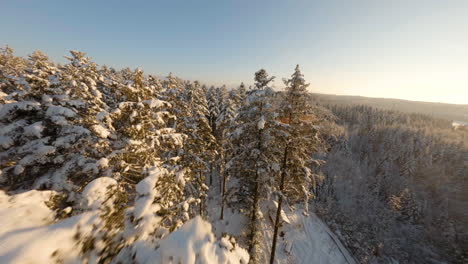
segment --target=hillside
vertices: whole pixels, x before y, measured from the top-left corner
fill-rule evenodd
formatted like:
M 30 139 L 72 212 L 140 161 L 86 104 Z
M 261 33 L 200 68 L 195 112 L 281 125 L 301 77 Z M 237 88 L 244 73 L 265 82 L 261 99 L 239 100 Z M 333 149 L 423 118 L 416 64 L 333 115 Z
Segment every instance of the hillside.
M 7 263 L 226 263 L 266 263 L 270 258 L 279 264 L 295 258 L 300 264 L 312 257 L 322 263 L 353 263 L 353 259 L 346 249 L 321 220 L 309 208 L 315 186 L 313 170 L 319 162 L 312 158 L 312 152 L 324 148 L 320 141 L 313 140 L 319 133 L 312 125 L 299 119 L 298 111 L 313 111 L 307 104 L 305 86 L 300 70 L 296 67 L 296 92 L 280 101 L 286 111 L 272 107 L 273 90 L 268 86 L 272 79 L 263 68 L 255 73 L 256 87 L 248 91 L 244 86 L 229 91 L 222 87 L 208 87 L 170 75 L 163 79 L 146 74 L 140 69 L 115 69 L 98 65 L 82 52 L 70 51 L 67 64 L 56 64 L 38 50 L 26 58 L 15 56 L 11 47 L 0 49 L 0 218 L 4 220 L 0 232 L 0 263 Z
M 468 122 L 468 104 L 460 105 L 456 104 L 436 103 L 428 102 L 412 101 L 397 99 L 377 98 L 358 96 L 336 95 L 312 93 L 317 101 L 323 104 L 346 105 L 365 105 L 387 110 L 395 110 L 407 113 L 419 113 L 429 115 L 438 118 L 445 119 L 451 121 L 461 121 Z
M 242 84 L 231 91 L 223 87 L 208 87 L 196 81 L 187 81 L 170 74 L 163 79 L 147 74 L 141 69 L 117 69 L 98 65 L 82 52 L 71 51 L 65 64 L 54 63 L 42 52 L 36 51 L 26 58 L 15 56 L 11 47 L 0 49 L 0 220 L 0 263 L 180 263 L 184 264 L 287 263 L 351 264 L 356 263 L 462 263 L 466 237 L 464 206 L 468 200 L 465 186 L 468 173 L 468 130 L 452 129 L 450 121 L 419 114 L 409 114 L 359 105 L 315 104 L 307 91 L 308 85 L 298 64 L 289 78 L 284 92 L 275 92 L 270 85 L 274 78 L 263 68 L 254 73 L 255 86 L 249 89 Z

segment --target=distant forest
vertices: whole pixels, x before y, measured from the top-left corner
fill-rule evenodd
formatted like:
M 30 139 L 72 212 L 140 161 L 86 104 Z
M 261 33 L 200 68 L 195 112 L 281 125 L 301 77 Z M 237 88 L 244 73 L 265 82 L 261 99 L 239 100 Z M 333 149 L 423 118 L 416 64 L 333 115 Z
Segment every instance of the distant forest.
M 398 99 L 376 98 L 358 96 L 336 95 L 323 94 L 313 93 L 317 100 L 325 104 L 332 105 L 332 104 L 345 105 L 366 105 L 386 110 L 396 110 L 407 113 L 419 113 L 429 115 L 437 118 L 441 118 L 453 121 L 459 121 L 468 122 L 468 104 L 462 104 L 464 105 L 457 104 L 435 103 L 429 102 L 411 101 Z

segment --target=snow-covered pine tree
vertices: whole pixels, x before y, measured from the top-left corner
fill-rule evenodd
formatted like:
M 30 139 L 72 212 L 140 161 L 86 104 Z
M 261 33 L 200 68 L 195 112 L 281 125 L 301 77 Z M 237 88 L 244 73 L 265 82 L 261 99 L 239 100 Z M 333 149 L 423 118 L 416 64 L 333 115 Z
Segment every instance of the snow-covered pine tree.
M 223 103 L 221 113 L 218 117 L 217 121 L 217 125 L 221 130 L 218 141 L 220 144 L 218 167 L 219 173 L 221 177 L 221 206 L 220 219 L 224 219 L 224 211 L 228 198 L 228 193 L 229 170 L 226 169 L 226 166 L 233 156 L 233 151 L 236 147 L 231 140 L 230 135 L 237 127 L 236 118 L 240 109 L 244 106 L 247 93 L 244 83 L 240 83 L 242 84 L 237 88 L 230 90 L 228 96 Z
M 220 178 L 221 206 L 220 219 L 224 219 L 224 211 L 225 207 L 227 190 L 228 173 L 226 169 L 226 165 L 231 156 L 229 152 L 233 149 L 231 139 L 230 141 L 229 134 L 234 127 L 235 130 L 235 118 L 236 118 L 238 109 L 237 108 L 235 102 L 231 96 L 224 100 L 221 108 L 221 112 L 217 119 L 217 128 L 219 131 L 217 140 L 219 145 L 218 151 L 217 164 L 218 173 L 221 177 Z
M 216 120 L 219 113 L 218 112 L 217 103 L 215 95 L 215 88 L 214 86 L 210 86 L 207 90 L 205 94 L 206 94 L 206 98 L 208 105 L 208 117 L 209 123 L 212 129 L 212 131 L 214 131 L 216 127 Z
M 215 123 L 218 123 L 218 119 L 219 117 L 223 112 L 224 108 L 226 104 L 226 100 L 228 100 L 228 96 L 229 94 L 225 84 L 220 87 L 217 87 L 215 91 L 215 93 L 216 101 L 215 99 L 217 110 L 218 115 L 216 118 Z M 218 129 L 216 126 L 216 130 L 214 132 L 215 136 L 219 136 L 220 135 L 217 135 L 222 133 L 222 129 Z
M 192 204 L 197 204 L 196 197 L 206 191 L 185 167 L 190 159 L 201 159 L 192 170 L 206 170 L 207 150 L 213 140 L 206 117 L 206 102 L 197 82 L 191 87 L 180 86 L 180 79 L 174 77 L 165 83 L 150 77 L 146 77 L 142 71 L 126 69 L 119 71 L 105 67 L 100 68 L 82 53 L 73 51 L 68 63 L 62 66 L 51 63 L 45 54 L 36 51 L 27 61 L 13 56 L 12 50 L 8 49 L 0 54 L 0 184 L 3 190 L 32 189 L 53 189 L 61 192 L 28 190 L 27 195 L 44 196 L 36 204 L 62 210 L 55 212 L 50 211 L 50 219 L 57 218 L 49 227 L 40 227 L 59 234 L 60 239 L 53 239 L 54 235 L 47 235 L 47 239 L 54 241 L 45 253 L 39 254 L 41 259 L 65 261 L 72 259 L 79 262 L 144 262 L 148 253 L 159 256 L 154 248 L 163 245 L 161 238 L 171 239 L 168 235 L 190 218 Z M 213 244 L 211 257 L 226 260 L 226 256 L 238 254 L 233 241 L 224 238 L 219 243 Z M 198 231 L 201 223 L 205 237 L 212 237 L 211 227 L 198 218 L 195 225 L 184 229 Z M 175 107 L 162 99 L 170 97 L 169 89 L 174 97 L 183 96 Z M 191 128 L 190 146 L 182 147 L 188 138 L 177 131 Z M 15 259 L 30 259 L 30 256 L 16 256 Z M 175 114 L 179 114 L 184 120 L 177 120 Z M 247 260 L 249 255 L 243 253 L 242 259 Z M 190 252 L 195 259 L 199 252 Z M 179 106 L 188 106 L 186 112 Z M 198 232 L 196 237 L 189 240 L 198 241 Z M 190 190 L 190 185 L 199 187 Z M 2 192 L 2 197 L 10 196 Z
M 163 99 L 168 102 L 172 104 L 171 113 L 178 117 L 178 122 L 174 122 L 174 128 L 178 129 L 177 126 L 181 126 L 185 123 L 183 119 L 189 116 L 189 112 L 187 104 L 184 99 L 185 82 L 181 79 L 175 76 L 171 72 L 162 82 L 162 92 L 161 94 Z
M 285 80 L 286 90 L 284 101 L 281 107 L 280 118 L 281 122 L 288 125 L 290 138 L 288 138 L 288 153 L 287 158 L 288 160 L 287 169 L 290 175 L 285 181 L 285 185 L 284 194 L 294 202 L 304 200 L 305 212 L 307 212 L 307 200 L 315 195 L 311 191 L 315 188 L 315 174 L 309 169 L 321 162 L 310 157 L 320 146 L 320 140 L 318 136 L 318 132 L 314 126 L 317 121 L 314 112 L 314 108 L 309 101 L 307 89 L 309 85 L 305 81 L 298 65 L 297 65 L 293 74 L 290 79 Z
M 123 90 L 122 86 L 125 86 L 125 83 L 121 77 L 120 72 L 111 67 L 104 65 L 99 68 L 98 72 L 99 76 L 98 88 L 102 94 L 102 99 L 110 109 L 115 109 L 120 101 L 125 101 L 121 98 L 122 96 L 122 90 Z
M 28 66 L 29 62 L 24 58 L 15 56 L 14 51 L 10 46 L 6 45 L 6 46 L 0 49 L 0 87 L 2 91 L 8 93 L 19 88 L 15 86 L 15 81 L 18 81 L 20 79 L 14 79 L 21 76 L 21 75 Z
M 0 49 L 0 103 L 5 104 L 10 102 L 15 97 L 20 96 L 25 93 L 30 89 L 29 84 L 25 81 L 23 76 L 25 68 L 29 65 L 28 61 L 23 58 L 14 56 L 14 50 L 7 45 L 6 47 Z
M 106 170 L 106 163 L 101 161 L 108 151 L 108 142 L 92 129 L 97 122 L 97 113 L 106 107 L 95 94 L 91 94 L 89 87 L 95 82 L 88 70 L 77 68 L 82 67 L 93 66 L 82 53 L 73 52 L 74 58 L 70 58 L 71 62 L 61 68 L 57 68 L 49 62 L 46 55 L 40 52 L 35 52 L 30 57 L 30 62 L 22 75 L 13 77 L 18 88 L 7 96 L 8 103 L 1 107 L 0 120 L 8 125 L 2 126 L 1 136 L 12 141 L 7 151 L 2 152 L 2 168 L 3 174 L 14 188 L 21 187 L 25 184 L 32 185 L 36 188 L 47 186 L 57 190 L 67 190 L 70 195 L 88 181 Z M 78 85 L 74 78 L 84 81 Z M 73 60 L 81 60 L 81 64 Z
M 237 115 L 238 108 L 236 103 L 235 98 L 227 97 L 222 102 L 221 101 L 219 114 L 216 120 L 216 126 L 218 130 L 218 135 L 221 139 Z
M 238 204 L 243 205 L 250 213 L 250 219 L 248 235 L 249 253 L 251 256 L 251 261 L 256 264 L 259 260 L 259 249 L 261 237 L 261 232 L 259 228 L 262 217 L 260 205 L 261 201 L 269 198 L 271 193 L 275 175 L 279 172 L 277 171 L 278 155 L 275 144 L 276 124 L 276 116 L 269 101 L 274 92 L 268 85 L 275 77 L 269 77 L 266 70 L 262 69 L 255 73 L 255 87 L 248 92 L 246 104 L 240 111 L 236 119 L 238 126 L 231 134 L 232 141 L 235 148 L 231 159 L 227 165 L 227 169 L 231 175 L 235 175 L 239 180 L 239 188 L 237 191 Z
M 204 93 L 198 81 L 193 82 L 186 82 L 183 94 L 183 98 L 187 107 L 187 115 L 183 120 L 184 123 L 178 126 L 180 132 L 187 135 L 187 139 L 184 145 L 182 157 L 182 163 L 189 178 L 192 179 L 192 184 L 187 186 L 191 189 L 187 191 L 200 200 L 200 206 L 196 213 L 202 215 L 204 211 L 204 201 L 207 195 L 208 187 L 206 184 L 206 177 L 210 172 L 210 167 L 216 156 L 217 143 L 215 138 L 212 133 L 211 127 L 208 120 L 208 105 Z
M 90 181 L 100 170 L 104 170 L 106 176 L 110 176 L 110 170 L 107 170 L 107 161 L 106 156 L 111 152 L 110 139 L 115 137 L 111 119 L 108 112 L 109 108 L 105 102 L 101 91 L 103 79 L 98 70 L 98 65 L 90 60 L 85 53 L 77 51 L 70 51 L 71 56 L 67 58 L 70 62 L 60 67 L 60 79 L 53 82 L 60 82 L 61 86 L 54 89 L 53 104 L 56 101 L 59 106 L 49 107 L 47 115 L 50 115 L 53 122 L 58 125 L 62 125 L 63 121 L 70 117 L 77 120 L 71 123 L 78 125 L 72 128 L 65 128 L 61 131 L 67 135 L 63 140 L 69 140 L 79 134 L 84 132 L 87 136 L 83 136 L 76 144 L 74 154 L 73 163 L 68 163 L 69 166 L 83 167 L 82 173 L 75 175 L 74 181 L 81 181 L 79 185 Z M 54 181 L 58 180 L 61 175 L 54 175 Z M 78 118 L 74 118 L 72 113 L 69 109 L 77 114 Z M 80 157 L 76 156 L 78 153 Z
M 227 95 L 227 90 L 225 86 L 220 87 L 216 87 L 212 86 L 207 90 L 206 95 L 206 99 L 208 103 L 208 111 L 209 109 L 208 117 L 213 133 L 216 137 L 218 136 L 217 121 L 218 118 L 221 113 L 223 102 Z
M 6 184 L 12 189 L 28 187 L 36 180 L 37 176 L 29 178 L 29 170 L 36 170 L 41 167 L 38 161 L 40 159 L 42 164 L 48 163 L 52 163 L 51 159 L 47 157 L 48 152 L 56 150 L 51 146 L 47 145 L 48 139 L 40 141 L 37 139 L 42 137 L 42 133 L 44 129 L 42 122 L 37 122 L 44 118 L 45 114 L 45 110 L 41 108 L 41 100 L 32 95 L 36 89 L 40 91 L 36 94 L 41 94 L 44 88 L 49 84 L 47 80 L 50 73 L 44 72 L 35 69 L 36 64 L 32 60 L 28 65 L 29 72 L 40 71 L 43 82 L 37 82 L 32 89 L 30 84 L 25 76 L 24 67 L 26 63 L 18 63 L 19 60 L 13 55 L 13 50 L 7 46 L 3 51 L 0 58 L 1 92 L 2 103 L 0 106 L 0 140 L 1 150 L 0 154 L 1 182 Z M 35 151 L 34 145 L 44 150 L 49 149 L 44 153 Z M 47 58 L 41 57 L 43 64 L 48 62 Z
M 298 64 L 290 79 L 284 80 L 286 86 L 286 90 L 283 101 L 280 107 L 280 120 L 284 125 L 284 131 L 285 135 L 282 139 L 282 146 L 283 148 L 281 160 L 282 160 L 280 169 L 281 173 L 278 184 L 279 187 L 277 208 L 272 246 L 270 258 L 270 264 L 274 263 L 276 244 L 279 229 L 281 225 L 281 218 L 282 204 L 285 197 L 293 202 L 304 201 L 304 212 L 307 213 L 309 200 L 313 195 L 310 189 L 315 187 L 314 175 L 311 169 L 311 162 L 317 162 L 312 159 L 312 154 L 318 144 L 318 138 L 312 122 L 314 121 L 312 109 L 308 101 L 307 92 L 308 85 L 305 81 Z
M 130 185 L 130 189 L 136 183 L 136 195 L 135 206 L 129 209 L 127 215 L 128 243 L 136 239 L 146 239 L 150 233 L 160 230 L 160 236 L 167 234 L 168 230 L 173 230 L 189 219 L 189 204 L 196 202 L 193 198 L 187 196 L 185 190 L 186 185 L 192 181 L 185 174 L 185 170 L 180 163 L 180 153 L 176 150 L 181 149 L 186 138 L 184 134 L 178 133 L 175 128 L 176 117 L 171 113 L 173 107 L 169 102 L 161 100 L 157 90 L 148 85 L 148 81 L 141 70 L 134 71 L 133 82 L 128 81 L 122 92 L 122 97 L 128 100 L 119 103 L 118 108 L 111 112 L 111 116 L 120 140 L 115 144 L 117 149 L 113 152 L 111 162 L 117 169 L 115 176 Z
M 149 75 L 147 80 L 149 88 L 154 91 L 160 94 L 162 91 L 162 83 L 160 79 L 155 76 L 151 75 Z
M 184 147 L 178 150 L 186 174 L 188 178 L 193 179 L 193 185 L 189 185 L 190 193 L 197 196 L 197 200 L 201 202 L 205 198 L 208 187 L 206 184 L 206 171 L 210 164 L 209 160 L 212 160 L 215 149 L 216 142 L 212 134 L 210 125 L 208 121 L 208 104 L 206 100 L 204 91 L 198 82 L 186 82 L 170 74 L 163 83 L 163 98 L 172 104 L 172 113 L 177 116 L 177 122 L 173 125 L 177 132 L 187 134 L 187 139 L 185 142 Z M 204 210 L 202 203 L 196 213 L 202 213 Z M 192 211 L 192 216 L 195 212 L 196 211 Z
M 247 91 L 244 83 L 242 82 L 239 87 L 236 88 L 231 90 L 229 93 L 229 97 L 231 101 L 233 101 L 235 108 L 238 109 L 242 107 L 245 102 Z

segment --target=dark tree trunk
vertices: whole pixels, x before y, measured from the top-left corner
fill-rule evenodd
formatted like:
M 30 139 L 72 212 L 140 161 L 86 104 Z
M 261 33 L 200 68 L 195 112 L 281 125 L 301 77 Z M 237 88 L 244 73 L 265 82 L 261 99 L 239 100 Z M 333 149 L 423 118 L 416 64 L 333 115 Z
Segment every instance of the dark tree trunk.
M 224 174 L 224 165 L 218 165 L 217 168 L 218 175 L 219 189 L 221 193 L 223 190 Z M 219 163 L 221 163 L 221 160 L 225 160 L 221 158 Z M 223 175 L 223 177 L 219 177 L 222 175 Z
M 257 232 L 258 232 L 257 227 L 257 212 L 259 205 L 259 193 L 258 189 L 259 185 L 257 180 L 255 183 L 254 197 L 251 215 L 251 225 L 249 237 L 249 247 L 248 251 L 250 256 L 251 256 L 251 260 L 250 263 L 255 263 L 256 259 L 255 249 L 256 245 L 255 237 Z
M 286 173 L 287 160 L 288 152 L 288 147 L 286 146 L 285 148 L 283 160 L 281 177 L 280 182 L 280 191 L 281 193 L 278 200 L 278 206 L 277 210 L 276 215 L 274 230 L 272 246 L 270 258 L 270 264 L 273 264 L 274 262 L 276 247 L 279 228 L 281 224 L 280 222 L 282 205 L 283 198 L 282 193 L 284 189 L 284 184 Z
M 200 216 L 203 217 L 203 199 L 201 199 L 200 203 L 199 212 Z
M 276 249 L 277 239 L 279 228 L 281 224 L 280 222 L 281 212 L 282 200 L 283 200 L 282 196 L 280 196 L 278 202 L 278 207 L 277 209 L 275 222 L 273 239 L 271 252 L 270 259 L 270 264 L 272 264 L 274 263 L 275 253 Z
M 257 218 L 257 212 L 259 209 L 260 194 L 259 191 L 259 184 L 260 178 L 258 165 L 256 165 L 255 172 L 255 179 L 253 203 L 252 207 L 251 222 L 251 231 L 249 237 L 249 247 L 248 251 L 250 256 L 250 260 L 249 263 L 257 263 L 256 247 L 257 241 L 256 236 L 258 231 Z M 257 149 L 262 153 L 262 139 L 263 129 L 259 129 L 257 136 Z M 259 112 L 263 113 L 263 103 L 261 103 L 259 107 Z
M 227 182 L 226 172 L 224 172 L 223 175 L 222 191 L 221 204 L 221 212 L 220 219 L 223 220 L 224 218 L 224 210 L 225 204 L 226 186 L 226 180 Z
M 200 216 L 203 216 L 203 213 L 204 201 L 206 197 L 205 195 L 202 195 L 200 198 L 199 212 Z M 205 181 L 202 176 L 202 172 L 200 170 L 199 173 L 199 180 L 202 185 Z
M 210 173 L 209 182 L 210 188 L 212 185 L 213 171 L 213 166 L 214 165 L 210 164 Z

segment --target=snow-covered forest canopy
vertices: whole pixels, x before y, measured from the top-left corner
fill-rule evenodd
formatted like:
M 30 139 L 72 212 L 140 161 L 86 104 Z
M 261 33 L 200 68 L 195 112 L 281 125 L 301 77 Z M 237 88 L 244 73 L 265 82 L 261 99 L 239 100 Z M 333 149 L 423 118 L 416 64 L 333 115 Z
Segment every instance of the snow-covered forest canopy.
M 237 88 L 207 86 L 195 81 L 186 81 L 171 74 L 161 79 L 140 69 L 117 69 L 96 64 L 83 52 L 71 51 L 65 64 L 54 63 L 42 52 L 36 51 L 26 58 L 15 56 L 12 48 L 7 46 L 0 49 L 0 263 L 466 263 L 468 232 L 467 222 L 468 130 L 462 127 L 455 129 L 450 121 L 416 113 L 411 114 L 360 105 L 323 104 L 314 99 L 299 66 L 291 69 L 291 76 L 283 80 L 286 89 L 279 91 L 272 90 L 273 77 L 263 68 L 252 74 L 255 82 L 250 88 L 241 83 Z

